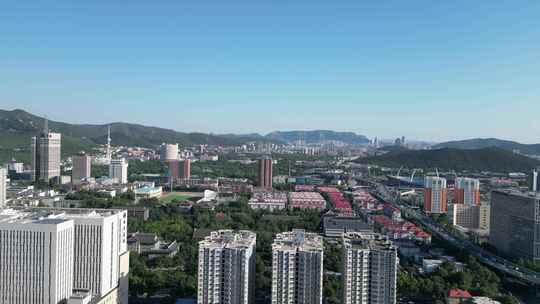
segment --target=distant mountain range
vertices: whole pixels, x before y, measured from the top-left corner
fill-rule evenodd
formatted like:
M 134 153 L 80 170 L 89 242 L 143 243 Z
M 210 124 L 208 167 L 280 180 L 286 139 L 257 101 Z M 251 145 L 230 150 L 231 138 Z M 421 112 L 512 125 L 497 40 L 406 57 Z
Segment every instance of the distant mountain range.
M 53 121 L 49 121 L 49 127 L 52 131 L 62 133 L 62 154 L 71 155 L 82 150 L 88 151 L 97 145 L 106 143 L 107 131 L 108 126 L 111 126 L 111 136 L 113 140 L 113 145 L 138 146 L 145 147 L 155 147 L 164 142 L 169 143 L 179 143 L 183 145 L 211 144 L 216 145 L 235 145 L 250 142 L 275 142 L 275 141 L 256 134 L 242 135 L 218 135 L 199 133 L 183 133 L 168 129 L 119 122 L 101 125 L 83 124 L 72 124 Z M 22 110 L 16 110 L 10 111 L 0 110 L 0 161 L 4 162 L 12 157 L 22 161 L 29 161 L 29 152 L 30 138 L 43 129 L 44 118 L 34 115 Z
M 513 153 L 504 149 L 493 147 L 478 149 L 462 149 L 446 148 L 431 150 L 399 150 L 391 152 L 378 156 L 363 158 L 357 160 L 357 162 L 397 168 L 401 167 L 429 169 L 452 170 L 463 171 L 461 170 L 478 171 L 505 172 L 516 172 L 514 171 L 528 172 L 533 168 L 540 165 L 540 161 L 528 157 Z
M 357 145 L 361 145 L 369 143 L 370 141 L 366 136 L 357 134 L 352 132 L 339 132 L 327 130 L 314 130 L 312 131 L 277 131 L 267 134 L 265 137 L 269 139 L 272 139 L 290 143 L 301 140 L 307 143 L 312 143 L 330 140 L 333 141 L 340 141 L 348 144 Z
M 493 138 L 475 138 L 473 139 L 464 140 L 456 141 L 451 141 L 437 144 L 432 147 L 434 149 L 448 148 L 459 149 L 480 149 L 494 147 L 503 149 L 511 151 L 518 150 L 522 153 L 527 154 L 533 154 L 540 155 L 540 144 L 522 144 L 517 142 L 504 140 Z

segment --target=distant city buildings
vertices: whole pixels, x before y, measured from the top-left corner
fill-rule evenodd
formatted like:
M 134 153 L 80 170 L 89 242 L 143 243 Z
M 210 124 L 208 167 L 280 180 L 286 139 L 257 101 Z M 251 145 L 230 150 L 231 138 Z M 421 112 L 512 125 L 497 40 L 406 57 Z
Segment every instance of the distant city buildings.
M 110 209 L 105 210 L 35 208 L 23 210 L 6 209 L 0 212 L 0 246 L 3 253 L 0 257 L 2 268 L 0 275 L 0 303 L 66 303 L 75 290 L 90 290 L 92 300 L 98 303 L 114 303 L 127 304 L 128 294 L 129 254 L 127 248 L 127 211 Z
M 475 205 L 480 205 L 480 183 L 478 179 L 460 177 L 455 179 L 454 194 L 454 201 L 456 204 Z
M 85 154 L 80 154 L 72 157 L 72 183 L 77 184 L 81 182 L 81 180 L 86 179 L 91 177 L 91 157 Z
M 535 260 L 540 260 L 540 227 L 540 194 L 531 192 L 527 193 L 499 190 L 491 192 L 490 228 L 489 243 L 503 254 L 517 258 L 521 258 Z
M 429 213 L 439 214 L 447 212 L 447 186 L 446 179 L 441 177 L 427 176 L 425 177 L 424 200 L 424 212 Z
M 6 200 L 7 200 L 6 196 L 7 188 L 7 172 L 6 168 L 0 167 L 0 208 L 4 207 L 6 204 Z
M 343 270 L 342 274 L 343 288 L 343 298 L 342 303 L 347 304 L 365 303 L 368 304 L 396 304 L 397 277 L 398 261 L 397 250 L 387 238 L 379 234 L 371 233 L 348 233 L 343 235 Z
M 323 242 L 322 237 L 314 233 L 308 233 L 303 230 L 294 230 L 290 232 L 279 233 L 275 238 L 272 247 L 272 304 L 292 304 L 296 303 L 311 304 L 322 304 L 323 268 Z
M 33 181 L 42 181 L 48 183 L 55 178 L 59 178 L 61 173 L 60 171 L 61 159 L 61 134 L 57 133 L 51 133 L 48 128 L 48 124 L 45 120 L 45 128 L 39 136 L 32 137 L 31 144 L 31 176 Z
M 120 184 L 127 184 L 128 180 L 128 162 L 123 158 L 119 159 L 115 159 L 111 160 L 109 167 L 109 178 L 114 179 Z
M 272 159 L 269 157 L 265 157 L 259 160 L 258 179 L 258 186 L 262 188 L 272 189 L 273 174 L 272 169 L 273 164 L 272 163 Z
M 231 230 L 221 230 L 210 232 L 212 234 L 199 243 L 198 284 L 197 304 L 213 304 L 217 303 L 228 304 L 247 304 L 252 303 L 254 295 L 255 271 L 255 256 L 256 234 L 249 231 L 241 231 L 235 232 Z

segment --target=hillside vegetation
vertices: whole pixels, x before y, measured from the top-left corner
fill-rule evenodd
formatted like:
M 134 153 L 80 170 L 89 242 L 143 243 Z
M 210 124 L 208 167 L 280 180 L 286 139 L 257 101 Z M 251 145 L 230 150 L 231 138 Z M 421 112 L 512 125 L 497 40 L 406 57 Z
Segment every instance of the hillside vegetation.
M 510 151 L 518 150 L 522 153 L 529 154 L 540 154 L 540 144 L 524 144 L 512 141 L 498 139 L 496 138 L 476 138 L 472 139 L 446 142 L 433 146 L 434 149 L 450 148 L 457 149 L 481 149 L 488 148 L 492 147 L 499 148 Z
M 390 167 L 399 167 L 403 166 L 413 168 L 452 170 L 463 171 L 463 170 L 476 171 L 509 172 L 519 171 L 528 172 L 533 168 L 540 165 L 539 161 L 498 148 L 488 148 L 472 150 L 465 150 L 445 148 L 444 149 L 428 150 L 409 150 L 393 152 L 378 156 L 359 159 L 358 162 L 378 165 Z
M 61 122 L 49 121 L 49 127 L 52 131 L 62 133 L 62 155 L 71 155 L 82 150 L 88 151 L 100 144 L 106 144 L 107 128 L 111 126 L 111 136 L 113 140 L 113 145 L 136 146 L 153 148 L 164 142 L 171 143 L 178 143 L 184 146 L 203 144 L 222 145 L 237 145 L 252 141 L 275 142 L 258 135 L 216 135 L 200 133 L 188 133 L 178 132 L 173 130 L 119 122 L 101 125 L 83 124 L 72 124 Z M 30 139 L 43 129 L 44 118 L 29 113 L 22 110 L 16 110 L 10 111 L 0 110 L 0 163 L 14 157 L 19 160 L 28 162 L 30 156 L 29 149 Z

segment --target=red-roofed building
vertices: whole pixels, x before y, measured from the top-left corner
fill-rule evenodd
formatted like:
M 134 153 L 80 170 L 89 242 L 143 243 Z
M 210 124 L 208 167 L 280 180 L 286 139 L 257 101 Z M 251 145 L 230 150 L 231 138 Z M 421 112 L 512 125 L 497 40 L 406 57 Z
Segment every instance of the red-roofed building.
M 387 236 L 393 240 L 413 240 L 418 241 L 429 244 L 431 241 L 431 235 L 425 232 L 414 224 L 410 222 L 406 221 L 395 221 L 388 217 L 383 215 L 377 215 L 370 217 L 374 224 L 374 228 L 381 233 Z
M 468 291 L 455 288 L 456 289 L 451 289 L 448 291 L 447 298 L 446 300 L 447 304 L 457 304 L 464 303 L 471 298 L 472 298 L 472 296 Z

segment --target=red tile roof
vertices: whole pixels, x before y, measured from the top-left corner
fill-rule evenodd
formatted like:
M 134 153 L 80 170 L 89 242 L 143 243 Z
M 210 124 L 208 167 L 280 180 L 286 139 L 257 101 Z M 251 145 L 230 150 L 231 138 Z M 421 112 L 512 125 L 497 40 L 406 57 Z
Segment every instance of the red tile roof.
M 448 297 L 451 298 L 470 298 L 472 297 L 470 293 L 467 291 L 459 289 L 455 288 L 457 289 L 450 289 L 448 293 Z

